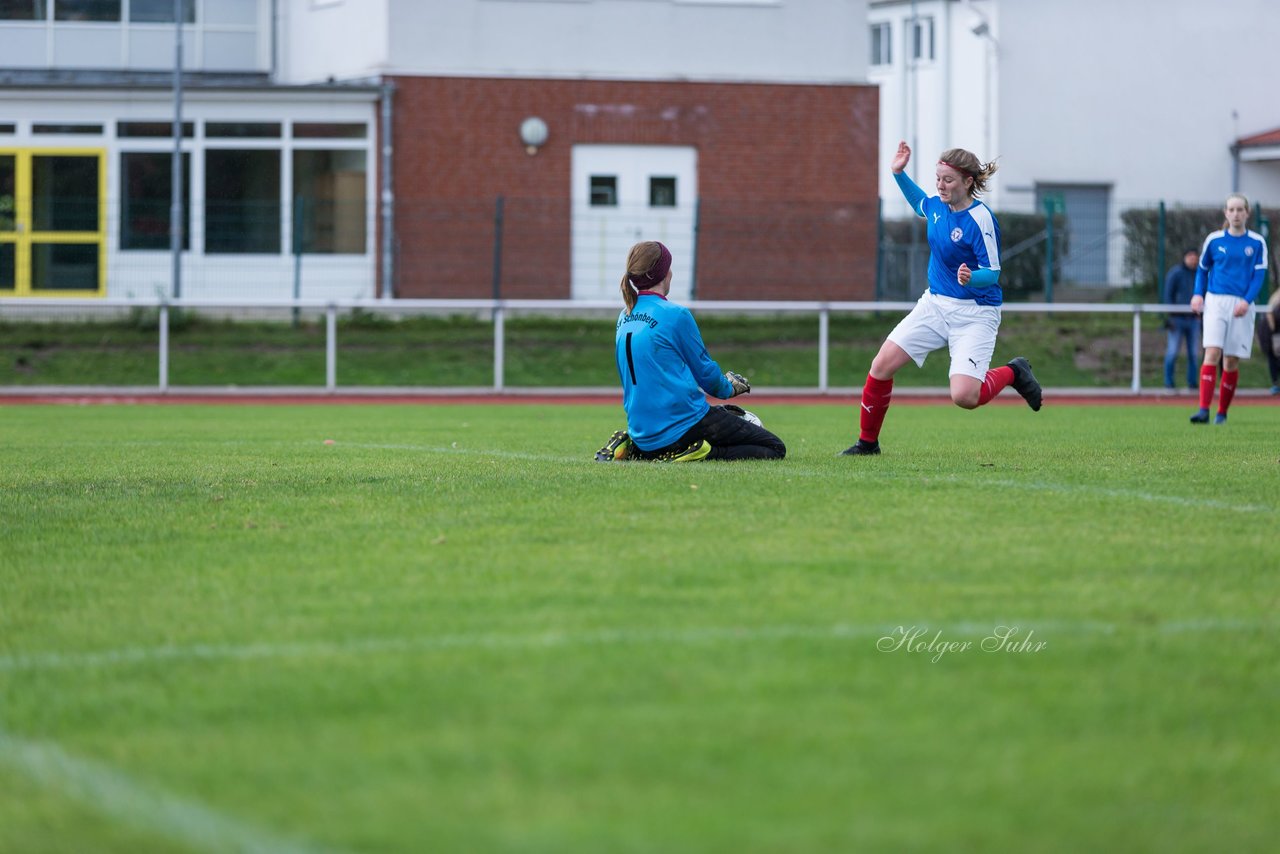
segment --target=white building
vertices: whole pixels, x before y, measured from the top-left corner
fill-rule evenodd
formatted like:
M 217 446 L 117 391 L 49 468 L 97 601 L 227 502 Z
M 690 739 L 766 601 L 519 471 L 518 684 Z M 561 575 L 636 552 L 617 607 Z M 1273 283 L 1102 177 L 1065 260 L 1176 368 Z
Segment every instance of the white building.
M 702 82 L 854 86 L 866 85 L 865 0 L 191 0 L 183 0 L 185 199 L 180 294 L 187 297 L 348 297 L 388 293 L 382 282 L 399 258 L 413 234 L 395 226 L 393 172 L 422 170 L 390 153 L 396 134 L 380 139 L 382 123 L 402 122 L 390 85 L 397 79 L 439 77 L 572 81 Z M 174 0 L 21 0 L 0 3 L 0 296 L 147 296 L 171 292 L 170 213 Z M 683 139 L 673 161 L 652 166 L 680 187 L 680 206 L 691 206 L 700 168 Z M 624 149 L 614 171 L 620 188 L 644 170 Z M 418 124 L 399 131 L 412 137 L 431 122 L 457 124 L 459 115 L 418 115 Z M 545 164 L 567 128 L 561 121 L 539 162 Z M 574 168 L 600 170 L 596 146 Z M 467 268 L 468 287 L 489 284 Z M 439 160 L 430 167 L 446 173 L 451 165 Z M 554 193 L 569 195 L 569 178 Z M 663 184 L 664 202 L 676 194 Z
M 1073 254 L 1066 271 L 1083 283 L 1120 282 L 1119 214 L 1127 206 L 1218 204 L 1236 188 L 1264 205 L 1280 205 L 1280 157 L 1273 146 L 1249 145 L 1249 140 L 1280 125 L 1274 66 L 1275 45 L 1280 44 L 1280 7 L 1272 0 L 1168 0 L 1155 4 L 1100 0 L 871 0 L 869 12 L 870 78 L 881 85 L 881 192 L 887 216 L 908 216 L 908 210 L 888 172 L 888 159 L 900 138 L 915 146 L 914 178 L 928 189 L 937 154 L 948 147 L 968 148 L 985 160 L 999 157 L 1000 170 L 986 199 L 997 211 L 1040 211 L 1049 200 L 1065 211 L 1071 223 Z M 1247 141 L 1238 159 L 1233 155 L 1241 139 Z
M 0 4 L 0 296 L 73 296 L 150 297 L 173 292 L 170 240 L 176 30 L 173 0 L 31 0 Z M 185 0 L 183 34 L 183 250 L 179 289 L 184 298 L 289 297 L 295 282 L 306 280 L 308 297 L 371 297 L 375 287 L 375 152 L 379 90 L 375 84 L 285 87 L 275 83 L 277 54 L 274 0 Z

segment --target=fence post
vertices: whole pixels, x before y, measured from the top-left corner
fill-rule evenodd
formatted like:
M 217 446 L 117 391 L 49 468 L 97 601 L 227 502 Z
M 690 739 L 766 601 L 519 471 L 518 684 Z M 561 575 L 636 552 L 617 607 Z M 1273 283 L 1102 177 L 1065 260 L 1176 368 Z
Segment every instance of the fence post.
M 504 388 L 505 334 L 505 313 L 501 303 L 496 303 L 493 314 L 494 332 L 494 344 L 493 387 L 495 392 L 501 392 Z
M 300 299 L 301 285 L 302 241 L 302 235 L 304 219 L 304 201 L 302 195 L 296 195 L 293 200 L 292 233 L 292 249 L 294 258 L 293 271 L 293 297 L 295 301 Z M 292 310 L 292 318 L 293 326 L 298 327 L 300 320 L 300 309 L 296 304 Z
M 158 388 L 160 392 L 167 392 L 169 387 L 169 309 L 167 303 L 162 302 L 159 309 L 158 325 L 159 331 L 159 343 Z
M 325 335 L 326 345 L 326 390 L 331 393 L 336 390 L 336 306 L 330 302 L 326 307 L 326 331 Z
M 1163 277 L 1167 268 L 1166 261 L 1167 224 L 1165 200 L 1160 200 L 1158 208 L 1157 251 L 1156 284 L 1156 302 L 1162 302 Z
M 495 230 L 492 281 L 492 299 L 497 300 L 501 299 L 502 247 L 504 224 L 504 196 L 498 195 L 496 201 L 494 226 Z
M 1133 330 L 1132 353 L 1132 372 L 1131 389 L 1135 394 L 1140 392 L 1141 388 L 1140 364 L 1141 350 L 1141 306 L 1135 303 L 1133 311 L 1133 321 L 1132 326 Z
M 819 373 L 818 384 L 820 393 L 826 393 L 828 389 L 829 367 L 829 319 L 830 311 L 828 306 L 824 303 L 821 307 L 819 313 Z
M 1054 242 L 1053 225 L 1055 205 L 1052 199 L 1047 196 L 1045 200 L 1046 230 L 1045 290 L 1045 302 L 1053 302 L 1054 271 Z

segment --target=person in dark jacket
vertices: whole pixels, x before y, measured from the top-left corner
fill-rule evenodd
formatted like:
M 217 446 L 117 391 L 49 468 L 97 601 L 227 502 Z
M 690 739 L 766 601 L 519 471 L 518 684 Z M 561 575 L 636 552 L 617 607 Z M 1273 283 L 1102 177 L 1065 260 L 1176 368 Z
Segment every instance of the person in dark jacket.
M 1199 362 L 1197 343 L 1200 337 L 1200 317 L 1194 313 L 1170 314 L 1166 319 L 1167 345 L 1164 362 L 1164 387 L 1171 389 L 1175 387 L 1174 374 L 1177 356 L 1184 345 L 1187 354 L 1186 381 L 1188 389 L 1198 389 L 1197 366 Z M 1193 247 L 1185 250 L 1182 261 L 1172 267 L 1167 273 L 1162 294 L 1162 303 L 1187 306 L 1195 292 L 1195 281 L 1200 249 Z
M 1267 359 L 1271 385 L 1270 394 L 1280 396 L 1280 285 L 1277 285 L 1268 302 L 1266 312 L 1259 314 L 1256 323 L 1256 334 L 1258 342 Z

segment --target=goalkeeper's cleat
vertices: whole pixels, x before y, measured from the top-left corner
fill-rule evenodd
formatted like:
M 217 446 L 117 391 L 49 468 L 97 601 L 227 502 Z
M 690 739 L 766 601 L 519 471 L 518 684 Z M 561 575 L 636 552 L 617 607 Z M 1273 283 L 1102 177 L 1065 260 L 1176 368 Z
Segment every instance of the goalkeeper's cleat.
M 1033 411 L 1040 411 L 1042 403 L 1042 389 L 1040 384 L 1033 374 L 1029 361 L 1023 357 L 1017 357 L 1006 363 L 1014 371 L 1013 388 L 1022 396 Z
M 653 458 L 654 462 L 691 462 L 705 459 L 711 451 L 712 446 L 703 439 L 698 441 L 684 448 L 666 452 Z
M 881 454 L 881 450 L 878 441 L 867 442 L 860 437 L 855 444 L 839 454 L 852 456 L 861 455 L 877 455 Z
M 609 462 L 625 460 L 631 456 L 634 446 L 627 432 L 621 430 L 615 432 L 610 439 L 595 455 L 594 459 L 598 462 Z
M 1223 412 L 1216 413 L 1213 424 L 1217 425 L 1221 425 L 1227 423 L 1227 414 Z
M 1201 408 L 1189 418 L 1191 424 L 1205 424 L 1209 423 L 1209 410 L 1206 408 Z

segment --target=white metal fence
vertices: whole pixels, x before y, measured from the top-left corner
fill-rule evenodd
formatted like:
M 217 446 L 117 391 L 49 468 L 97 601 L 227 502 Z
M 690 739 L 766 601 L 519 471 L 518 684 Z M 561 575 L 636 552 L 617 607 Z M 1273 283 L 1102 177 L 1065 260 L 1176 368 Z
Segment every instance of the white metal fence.
M 61 299 L 0 299 L 0 317 L 11 316 L 10 309 L 45 308 L 63 310 L 158 310 L 158 338 L 157 391 L 169 392 L 169 327 L 171 311 L 200 309 L 227 312 L 267 309 L 322 313 L 325 320 L 325 391 L 337 391 L 337 319 L 340 312 L 360 311 L 375 314 L 403 315 L 418 313 L 488 315 L 493 324 L 493 392 L 505 391 L 505 319 L 512 312 L 564 315 L 618 311 L 618 301 L 449 299 L 376 301 L 368 300 L 330 301 L 301 299 L 269 301 Z M 815 387 L 801 391 L 829 393 L 829 325 L 832 314 L 911 311 L 915 302 L 719 301 L 692 301 L 683 304 L 698 314 L 817 314 L 818 368 Z M 1132 360 L 1131 391 L 1141 392 L 1141 322 L 1144 314 L 1190 313 L 1186 305 L 1152 304 L 1042 303 L 1006 303 L 1001 308 L 1004 313 L 1123 314 L 1132 315 Z M 1254 313 L 1264 311 L 1265 307 L 1254 307 Z

